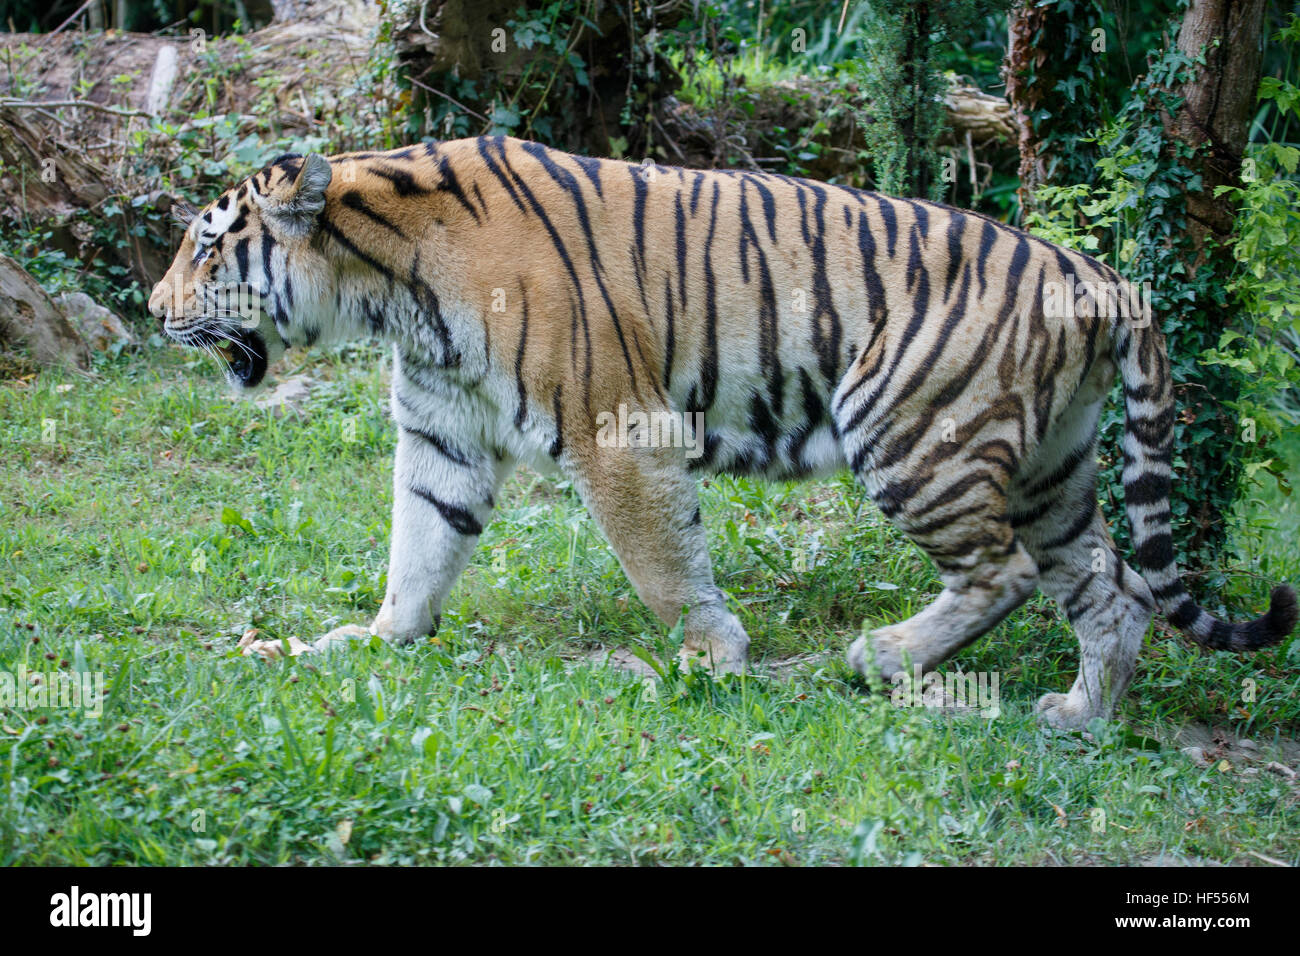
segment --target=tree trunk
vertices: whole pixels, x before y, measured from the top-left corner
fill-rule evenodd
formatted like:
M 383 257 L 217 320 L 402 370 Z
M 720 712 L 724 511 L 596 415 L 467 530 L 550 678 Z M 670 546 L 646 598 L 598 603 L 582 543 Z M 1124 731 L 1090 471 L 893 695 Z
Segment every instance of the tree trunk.
M 1179 31 L 1177 47 L 1190 58 L 1197 58 L 1204 48 L 1205 64 L 1192 67 L 1193 75 L 1175 91 L 1184 99 L 1174 115 L 1165 118 L 1165 128 L 1170 137 L 1196 150 L 1189 164 L 1202 175 L 1202 189 L 1186 197 L 1191 234 L 1199 252 L 1209 237 L 1224 243 L 1232 234 L 1236 211 L 1234 203 L 1225 197 L 1213 196 L 1217 185 L 1241 185 L 1240 173 L 1261 77 L 1265 0 L 1192 0 Z
M 1031 83 L 1030 77 L 1043 67 L 1047 59 L 1047 53 L 1035 44 L 1046 22 L 1047 10 L 1030 0 L 1016 4 L 1008 16 L 1008 48 L 1003 72 L 1009 101 L 1017 131 L 1017 143 L 1020 156 L 1017 193 L 1021 210 L 1034 209 L 1034 191 L 1047 180 L 1046 173 L 1040 151 L 1040 139 L 1032 119 L 1040 97 L 1038 85 Z
M 1213 195 L 1217 185 L 1240 185 L 1243 154 L 1248 141 L 1261 75 L 1265 0 L 1191 0 L 1177 36 L 1177 49 L 1193 61 L 1204 55 L 1204 65 L 1191 65 L 1191 76 L 1174 91 L 1183 99 L 1172 115 L 1161 116 L 1168 139 L 1191 147 L 1184 164 L 1201 175 L 1201 190 L 1186 195 L 1187 236 L 1190 246 L 1185 257 L 1189 275 L 1203 269 L 1226 279 L 1235 266 L 1229 245 L 1234 229 L 1237 205 L 1228 198 Z M 1176 398 L 1185 415 L 1195 415 L 1198 421 L 1214 420 L 1201 409 L 1207 398 L 1221 428 L 1230 435 L 1236 427 L 1224 402 L 1232 398 L 1231 387 L 1214 368 L 1201 368 L 1195 381 L 1175 387 Z M 1212 501 L 1192 505 L 1190 547 L 1195 553 L 1223 538 L 1223 518 Z M 1213 441 L 1185 451 L 1189 475 L 1221 475 L 1235 483 L 1240 475 L 1239 462 L 1225 471 L 1220 443 Z M 1227 301 L 1213 320 L 1225 328 L 1232 326 L 1236 317 L 1233 303 Z
M 1008 48 L 1003 73 L 1018 132 L 1020 160 L 1018 197 L 1022 213 L 1039 211 L 1034 192 L 1042 185 L 1066 185 L 1093 181 L 1097 149 L 1087 138 L 1105 122 L 1105 84 L 1099 79 L 1109 67 L 1107 58 L 1122 56 L 1122 50 L 1104 51 L 1104 41 L 1099 49 L 1096 28 L 1101 27 L 1103 38 L 1107 26 L 1096 3 L 1057 4 L 1054 0 L 1021 0 L 1009 13 Z M 1065 91 L 1080 87 L 1088 92 L 1074 97 Z

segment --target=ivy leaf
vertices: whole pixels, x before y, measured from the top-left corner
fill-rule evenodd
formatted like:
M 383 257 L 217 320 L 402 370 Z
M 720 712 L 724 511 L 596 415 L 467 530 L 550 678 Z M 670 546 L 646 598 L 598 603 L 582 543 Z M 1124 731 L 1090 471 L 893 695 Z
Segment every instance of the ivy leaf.
M 490 114 L 489 120 L 493 125 L 492 135 L 500 135 L 509 134 L 517 128 L 520 122 L 520 113 L 509 106 L 495 106 Z

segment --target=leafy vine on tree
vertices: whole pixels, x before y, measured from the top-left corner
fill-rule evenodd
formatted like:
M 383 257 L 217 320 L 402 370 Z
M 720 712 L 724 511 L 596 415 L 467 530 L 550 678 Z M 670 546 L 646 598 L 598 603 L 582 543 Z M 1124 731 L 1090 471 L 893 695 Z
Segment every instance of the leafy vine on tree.
M 1222 557 L 1227 549 L 1235 507 L 1243 482 L 1263 471 L 1280 475 L 1271 446 L 1295 417 L 1279 396 L 1300 383 L 1296 360 L 1296 319 L 1280 269 L 1295 268 L 1300 215 L 1295 212 L 1296 183 L 1284 177 L 1294 172 L 1300 152 L 1276 143 L 1254 151 L 1242 187 L 1221 187 L 1240 203 L 1232 244 L 1196 244 L 1188 228 L 1187 197 L 1202 188 L 1196 162 L 1201 151 L 1167 135 L 1165 122 L 1182 105 L 1176 90 L 1191 77 L 1199 61 L 1170 44 L 1151 65 L 1113 121 L 1091 136 L 1080 136 L 1098 157 L 1089 183 L 1040 187 L 1036 196 L 1042 208 L 1029 216 L 1030 225 L 1040 234 L 1099 256 L 1137 285 L 1150 287 L 1153 314 L 1165 331 L 1180 411 L 1175 423 L 1174 483 L 1171 501 L 1175 542 L 1185 565 L 1205 573 L 1192 583 L 1205 595 L 1223 586 Z M 1122 458 L 1114 452 L 1103 460 L 1102 486 L 1114 512 L 1123 498 Z M 1122 405 L 1115 394 L 1103 418 L 1102 448 L 1119 449 L 1123 435 Z M 1295 111 L 1300 98 L 1290 85 L 1270 79 L 1262 91 L 1285 111 Z M 1128 529 L 1118 524 L 1114 533 L 1126 546 Z M 1287 39 L 1300 37 L 1293 21 Z

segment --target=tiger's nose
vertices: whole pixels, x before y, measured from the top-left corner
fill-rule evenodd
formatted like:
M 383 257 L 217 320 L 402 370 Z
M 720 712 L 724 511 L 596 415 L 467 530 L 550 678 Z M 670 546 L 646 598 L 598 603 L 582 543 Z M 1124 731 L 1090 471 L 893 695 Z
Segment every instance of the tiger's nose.
M 152 290 L 148 303 L 149 312 L 156 317 L 175 320 L 185 316 L 187 299 L 193 292 L 193 286 L 188 284 L 182 285 L 182 280 L 174 280 L 170 278 L 164 278 Z
M 148 311 L 157 318 L 166 318 L 168 311 L 168 304 L 170 297 L 170 284 L 163 281 L 156 284 L 151 293 L 148 303 Z

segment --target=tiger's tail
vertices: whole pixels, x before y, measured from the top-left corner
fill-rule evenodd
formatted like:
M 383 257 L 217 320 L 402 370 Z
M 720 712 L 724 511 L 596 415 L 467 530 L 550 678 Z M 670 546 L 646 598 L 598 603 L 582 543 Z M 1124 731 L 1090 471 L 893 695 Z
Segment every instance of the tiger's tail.
M 1202 646 L 1218 650 L 1247 651 L 1277 644 L 1291 632 L 1297 621 L 1296 591 L 1284 583 L 1272 589 L 1268 612 L 1252 620 L 1235 624 L 1219 620 L 1197 604 L 1185 588 L 1176 562 L 1171 533 L 1170 497 L 1175 410 L 1168 355 L 1163 334 L 1147 314 L 1139 319 L 1117 318 L 1112 343 L 1124 390 L 1126 419 L 1123 446 L 1125 461 L 1123 476 L 1126 509 L 1138 565 L 1166 619 Z

